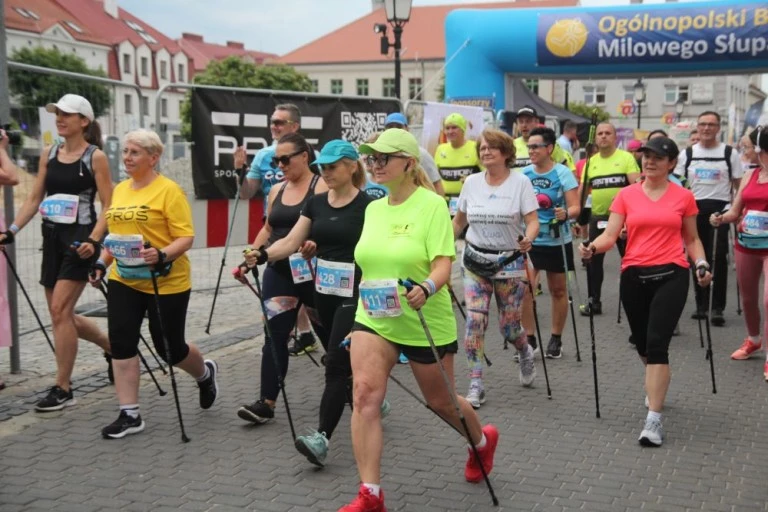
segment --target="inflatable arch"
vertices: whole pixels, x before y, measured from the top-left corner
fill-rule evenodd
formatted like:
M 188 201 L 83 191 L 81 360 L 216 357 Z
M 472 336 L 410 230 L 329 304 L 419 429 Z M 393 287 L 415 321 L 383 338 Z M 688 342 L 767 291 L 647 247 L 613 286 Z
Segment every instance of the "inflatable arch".
M 454 10 L 445 19 L 446 55 L 446 96 L 451 98 L 466 97 L 495 97 L 496 105 L 503 108 L 506 104 L 505 75 L 525 78 L 586 79 L 593 77 L 636 77 L 760 73 L 768 71 L 768 4 L 764 1 L 718 0 L 710 2 L 606 7 L 545 9 Z

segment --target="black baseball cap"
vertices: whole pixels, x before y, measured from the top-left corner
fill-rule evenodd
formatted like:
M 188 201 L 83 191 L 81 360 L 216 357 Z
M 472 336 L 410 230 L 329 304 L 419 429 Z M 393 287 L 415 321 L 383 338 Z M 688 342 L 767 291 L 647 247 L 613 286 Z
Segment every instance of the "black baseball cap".
M 533 117 L 538 118 L 538 115 L 536 109 L 528 105 L 525 105 L 517 111 L 517 117 L 525 116 L 529 116 Z
M 640 149 L 642 151 L 650 151 L 660 156 L 666 156 L 671 160 L 677 158 L 680 152 L 676 143 L 671 139 L 667 137 L 656 137 L 645 143 L 643 145 Z

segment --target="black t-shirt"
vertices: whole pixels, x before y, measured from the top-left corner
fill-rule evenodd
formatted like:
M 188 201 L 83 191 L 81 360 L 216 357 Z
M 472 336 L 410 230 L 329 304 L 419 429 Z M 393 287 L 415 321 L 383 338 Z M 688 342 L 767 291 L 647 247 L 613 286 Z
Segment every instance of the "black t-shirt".
M 332 207 L 329 203 L 328 192 L 310 197 L 302 211 L 302 215 L 310 219 L 312 223 L 309 239 L 317 243 L 317 257 L 325 260 L 350 263 L 354 261 L 354 250 L 362 232 L 366 207 L 372 200 L 362 191 L 348 204 L 339 208 Z

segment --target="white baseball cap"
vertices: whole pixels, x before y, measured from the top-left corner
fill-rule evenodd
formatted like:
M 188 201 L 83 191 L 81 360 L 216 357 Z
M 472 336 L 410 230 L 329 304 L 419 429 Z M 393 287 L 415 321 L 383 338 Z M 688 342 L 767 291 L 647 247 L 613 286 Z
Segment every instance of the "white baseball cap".
M 67 94 L 62 96 L 57 103 L 50 103 L 45 106 L 46 110 L 51 113 L 55 113 L 57 109 L 63 112 L 72 114 L 75 113 L 80 114 L 92 121 L 94 120 L 94 113 L 90 102 L 84 97 L 74 94 Z

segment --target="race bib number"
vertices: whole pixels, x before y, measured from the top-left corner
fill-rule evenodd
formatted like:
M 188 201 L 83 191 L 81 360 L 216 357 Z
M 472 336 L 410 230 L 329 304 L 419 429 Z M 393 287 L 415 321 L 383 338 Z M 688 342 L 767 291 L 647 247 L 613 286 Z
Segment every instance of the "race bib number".
M 697 182 L 703 184 L 716 184 L 720 181 L 721 177 L 721 170 L 717 169 L 705 168 L 696 168 L 694 174 Z
M 744 216 L 742 224 L 744 233 L 756 236 L 768 236 L 768 212 L 764 212 L 755 210 L 748 210 Z
M 451 216 L 455 216 L 457 214 L 459 205 L 459 198 L 457 197 L 450 197 L 449 200 L 449 211 Z
M 299 284 L 305 282 L 312 281 L 313 279 L 312 273 L 308 262 L 302 257 L 300 253 L 295 253 L 289 256 L 289 264 L 294 284 Z M 317 259 L 313 257 L 312 264 L 316 269 Z
M 608 221 L 606 220 L 602 220 L 604 221 L 599 221 L 596 223 L 597 229 L 604 230 L 608 225 Z
M 129 266 L 139 266 L 144 265 L 144 259 L 140 255 L 143 245 L 143 236 L 138 234 L 132 235 L 123 235 L 109 234 L 104 241 L 104 246 L 121 264 Z
M 396 317 L 402 315 L 402 310 L 398 294 L 397 280 L 374 280 L 376 281 L 361 282 L 359 288 L 361 301 L 368 316 L 375 318 L 390 317 Z
M 79 196 L 68 194 L 54 194 L 45 198 L 39 206 L 39 211 L 42 217 L 50 222 L 62 224 L 74 224 L 77 220 L 78 214 Z
M 520 278 L 525 277 L 525 260 L 523 257 L 519 257 L 519 258 L 503 267 L 498 273 L 494 275 L 492 279 L 503 279 Z
M 318 259 L 317 261 L 315 285 L 317 292 L 328 295 L 334 295 L 342 297 L 353 297 L 355 267 L 354 263 L 334 262 Z

